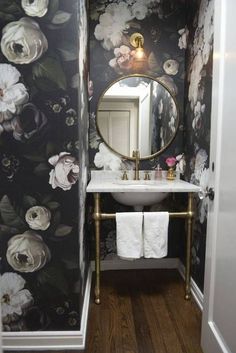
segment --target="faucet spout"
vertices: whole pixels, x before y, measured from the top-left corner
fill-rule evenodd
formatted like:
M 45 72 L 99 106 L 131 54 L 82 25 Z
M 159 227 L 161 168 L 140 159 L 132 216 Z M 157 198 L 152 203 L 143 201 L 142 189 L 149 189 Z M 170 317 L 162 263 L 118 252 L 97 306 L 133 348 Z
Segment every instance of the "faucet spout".
M 139 150 L 135 150 L 137 151 L 133 151 L 133 158 L 135 158 L 135 167 L 134 172 L 135 170 L 134 179 L 135 180 L 139 180 L 139 166 L 140 158 L 140 154 Z

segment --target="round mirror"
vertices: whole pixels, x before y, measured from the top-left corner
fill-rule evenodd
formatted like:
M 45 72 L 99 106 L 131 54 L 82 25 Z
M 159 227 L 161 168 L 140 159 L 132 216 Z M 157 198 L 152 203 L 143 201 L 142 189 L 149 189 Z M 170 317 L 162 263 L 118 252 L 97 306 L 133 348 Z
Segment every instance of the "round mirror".
M 100 98 L 97 111 L 97 128 L 102 138 L 108 147 L 125 158 L 132 159 L 133 151 L 139 151 L 140 155 L 140 159 L 147 159 L 155 157 L 164 151 L 171 143 L 175 137 L 179 126 L 179 116 L 176 102 L 168 88 L 156 79 L 142 75 L 134 75 L 121 78 L 109 86 Z

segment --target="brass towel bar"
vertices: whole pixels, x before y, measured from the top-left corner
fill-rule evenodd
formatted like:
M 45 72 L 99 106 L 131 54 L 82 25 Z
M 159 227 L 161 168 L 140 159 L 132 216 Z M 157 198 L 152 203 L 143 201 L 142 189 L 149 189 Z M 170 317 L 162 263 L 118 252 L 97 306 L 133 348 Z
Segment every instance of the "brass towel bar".
M 186 212 L 170 212 L 169 214 L 170 218 L 182 218 L 186 219 L 187 224 L 186 245 L 186 256 L 185 279 L 185 299 L 189 301 L 191 294 L 190 282 L 191 262 L 191 256 L 192 234 L 192 228 L 194 215 L 193 208 L 193 193 L 188 193 L 188 206 Z M 100 193 L 94 193 L 94 210 L 93 217 L 95 224 L 96 251 L 95 266 L 96 277 L 95 284 L 95 303 L 100 305 L 100 244 L 100 222 L 104 220 L 115 219 L 116 215 L 115 214 L 103 213 L 101 212 L 100 199 Z

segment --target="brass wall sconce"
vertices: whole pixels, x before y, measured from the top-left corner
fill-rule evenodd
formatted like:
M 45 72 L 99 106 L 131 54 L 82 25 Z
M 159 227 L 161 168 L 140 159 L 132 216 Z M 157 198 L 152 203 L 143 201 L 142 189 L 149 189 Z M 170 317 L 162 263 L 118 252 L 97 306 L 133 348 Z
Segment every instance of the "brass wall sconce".
M 144 38 L 142 34 L 138 33 L 133 33 L 130 38 L 130 43 L 135 49 L 136 47 L 135 52 L 133 57 L 134 59 L 134 63 L 133 67 L 134 71 L 142 72 L 146 67 L 147 59 L 147 57 L 145 53 L 143 45 L 144 45 Z

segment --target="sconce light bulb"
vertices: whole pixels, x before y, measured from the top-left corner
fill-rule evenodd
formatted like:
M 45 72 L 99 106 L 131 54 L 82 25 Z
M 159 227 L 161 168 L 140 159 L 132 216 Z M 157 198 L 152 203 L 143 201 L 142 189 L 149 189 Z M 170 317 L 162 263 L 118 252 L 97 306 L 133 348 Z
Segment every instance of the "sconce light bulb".
M 139 49 L 138 47 L 135 51 L 135 56 L 134 54 L 135 60 L 142 60 L 142 61 L 147 59 L 146 55 L 144 51 L 144 49 L 139 47 Z

